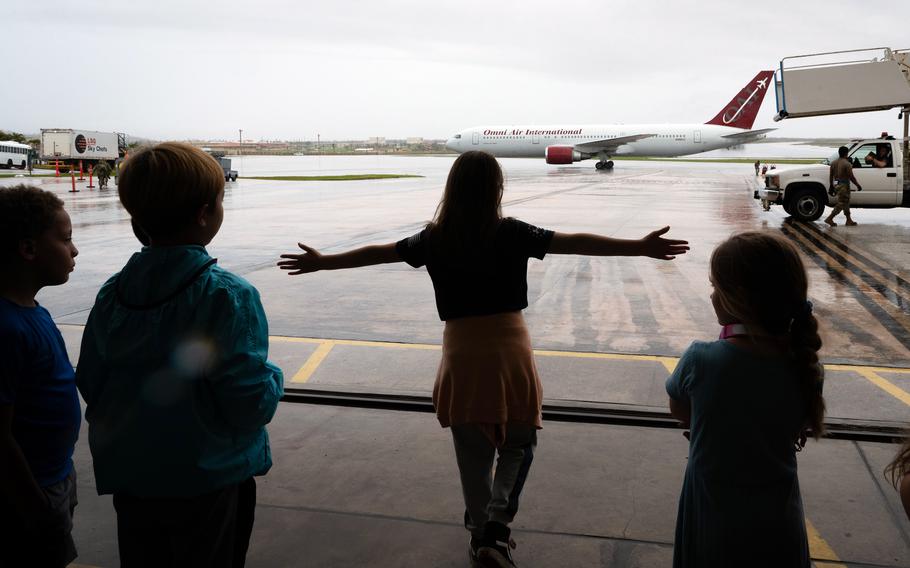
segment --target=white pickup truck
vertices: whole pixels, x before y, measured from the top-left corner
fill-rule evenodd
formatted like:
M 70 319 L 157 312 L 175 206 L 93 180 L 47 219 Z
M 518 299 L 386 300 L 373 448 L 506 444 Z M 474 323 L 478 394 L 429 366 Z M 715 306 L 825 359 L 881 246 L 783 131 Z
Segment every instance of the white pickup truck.
M 879 208 L 910 207 L 910 180 L 907 175 L 910 156 L 905 155 L 902 140 L 880 138 L 855 141 L 849 144 L 848 158 L 853 162 L 853 174 L 863 189 L 857 192 L 852 183 L 851 208 Z M 766 210 L 773 204 L 780 204 L 788 214 L 799 220 L 811 222 L 821 218 L 826 206 L 835 204 L 835 197 L 829 194 L 829 162 L 835 159 L 836 155 L 823 164 L 805 166 L 783 167 L 768 173 L 765 178 L 765 188 L 756 189 L 753 196 L 761 201 Z M 874 155 L 888 154 L 884 166 L 877 165 L 866 158 L 870 153 Z

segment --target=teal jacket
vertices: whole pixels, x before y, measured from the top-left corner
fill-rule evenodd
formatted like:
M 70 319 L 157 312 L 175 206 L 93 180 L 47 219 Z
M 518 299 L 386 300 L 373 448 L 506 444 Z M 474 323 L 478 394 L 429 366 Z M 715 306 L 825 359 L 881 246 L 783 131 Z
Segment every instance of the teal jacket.
M 98 494 L 123 493 L 139 497 L 188 497 L 201 495 L 267 472 L 272 464 L 266 425 L 272 419 L 283 392 L 283 372 L 267 360 L 268 328 L 258 292 L 249 282 L 217 266 L 202 246 L 177 246 L 169 247 L 146 247 L 132 256 L 121 272 L 107 281 L 98 294 L 84 332 L 75 380 L 84 399 Z

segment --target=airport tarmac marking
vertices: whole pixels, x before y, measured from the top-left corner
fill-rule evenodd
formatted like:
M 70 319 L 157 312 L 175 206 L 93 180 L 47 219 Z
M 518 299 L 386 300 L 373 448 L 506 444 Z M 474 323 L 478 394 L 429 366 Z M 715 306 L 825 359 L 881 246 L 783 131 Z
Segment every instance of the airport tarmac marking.
M 885 262 L 879 259 L 869 252 L 852 243 L 846 241 L 843 237 L 832 230 L 823 231 L 814 224 L 805 224 L 800 227 L 810 233 L 817 235 L 819 239 L 824 241 L 828 244 L 838 248 L 849 257 L 860 260 L 884 277 L 889 287 L 897 286 L 910 293 L 910 282 L 899 275 L 893 270 L 887 267 Z
M 830 233 L 821 232 L 817 227 L 806 227 L 805 224 L 790 223 L 786 226 L 791 230 L 802 235 L 810 241 L 819 249 L 834 259 L 847 270 L 859 276 L 876 281 L 894 296 L 889 296 L 880 290 L 875 290 L 887 299 L 897 307 L 904 309 L 910 302 L 910 284 L 905 280 L 872 258 L 870 254 L 835 237 Z
M 866 369 L 857 369 L 856 372 L 878 387 L 910 407 L 910 394 L 878 374 L 874 371 Z
M 869 272 L 861 270 L 856 271 L 851 269 L 819 246 L 801 232 L 790 229 L 787 233 L 794 237 L 813 252 L 817 259 L 825 261 L 828 265 L 828 269 L 835 268 L 840 276 L 851 284 L 861 293 L 887 313 L 896 309 L 902 312 L 901 307 L 885 295 L 871 286 L 861 275 L 865 274 L 870 278 L 874 278 Z M 894 320 L 910 334 L 910 323 L 892 316 Z M 888 286 L 888 291 L 896 292 Z M 910 298 L 906 298 L 907 302 L 910 303 Z
M 322 362 L 328 355 L 336 343 L 332 341 L 325 341 L 320 344 L 294 376 L 291 381 L 294 383 L 305 383 L 312 375 Z
M 327 339 L 280 336 L 271 336 L 270 340 L 275 342 L 317 344 L 318 346 L 295 375 L 291 382 L 298 383 L 307 382 L 335 345 L 389 348 L 398 349 L 441 350 L 441 345 L 360 340 Z M 830 364 L 824 365 L 825 371 L 843 371 L 856 373 L 900 401 L 910 406 L 910 394 L 882 376 L 881 373 L 910 374 L 910 368 Z M 612 361 L 641 362 L 659 362 L 669 373 L 673 372 L 679 361 L 679 357 L 649 355 L 548 350 L 533 350 L 535 356 Z
M 827 272 L 847 289 L 858 303 L 864 307 L 900 344 L 910 350 L 910 322 L 907 317 L 906 306 L 868 283 L 866 278 L 872 278 L 869 274 L 856 268 L 852 269 L 848 268 L 824 251 L 809 238 L 794 229 L 784 226 L 781 231 L 799 246 L 819 268 Z M 903 300 L 903 296 L 896 295 L 895 290 L 888 288 L 896 297 Z
M 821 563 L 817 562 L 814 564 L 819 568 L 823 567 L 828 568 L 847 568 L 845 564 L 839 563 L 840 559 L 825 539 L 820 534 L 812 523 L 806 517 L 805 521 L 809 547 L 810 558 L 828 562 Z M 829 562 L 834 560 L 834 563 Z
M 290 381 L 299 385 L 308 381 L 331 352 L 336 345 L 363 347 L 440 351 L 441 345 L 431 344 L 359 340 L 315 338 L 284 336 L 269 336 L 270 341 L 281 343 L 297 343 L 317 345 L 316 350 L 310 355 Z M 910 375 L 910 368 L 835 364 L 824 365 L 825 371 L 842 371 L 855 373 L 910 407 L 910 394 L 881 375 L 886 374 Z M 534 350 L 534 354 L 543 357 L 551 357 L 633 362 L 659 362 L 669 373 L 673 372 L 680 358 L 671 356 L 550 350 Z M 62 324 L 58 327 L 84 330 L 84 325 Z

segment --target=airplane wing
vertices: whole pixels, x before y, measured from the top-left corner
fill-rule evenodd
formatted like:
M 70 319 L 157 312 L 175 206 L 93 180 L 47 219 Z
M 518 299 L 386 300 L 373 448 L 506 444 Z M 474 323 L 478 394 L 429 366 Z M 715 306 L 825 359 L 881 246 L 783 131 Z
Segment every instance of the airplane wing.
M 725 135 L 722 137 L 724 138 L 736 140 L 739 139 L 747 140 L 753 138 L 761 136 L 769 132 L 776 130 L 775 128 L 765 128 L 767 129 L 749 130 L 741 132 Z
M 577 150 L 589 153 L 599 152 L 603 151 L 608 153 L 612 153 L 620 146 L 650 137 L 655 136 L 655 134 L 646 133 L 644 134 L 639 134 L 614 138 L 610 138 L 578 144 L 574 146 Z

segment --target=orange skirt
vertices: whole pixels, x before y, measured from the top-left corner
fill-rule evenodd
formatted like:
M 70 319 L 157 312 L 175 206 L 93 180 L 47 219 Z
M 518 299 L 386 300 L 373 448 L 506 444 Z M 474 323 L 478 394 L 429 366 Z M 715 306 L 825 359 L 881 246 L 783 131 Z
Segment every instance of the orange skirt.
M 534 359 L 529 335 L 521 311 L 484 316 L 460 318 L 446 322 L 443 339 L 442 356 L 433 391 L 433 400 L 439 422 L 444 427 L 468 423 L 491 425 L 504 425 L 511 422 L 531 425 L 541 429 L 542 389 Z

